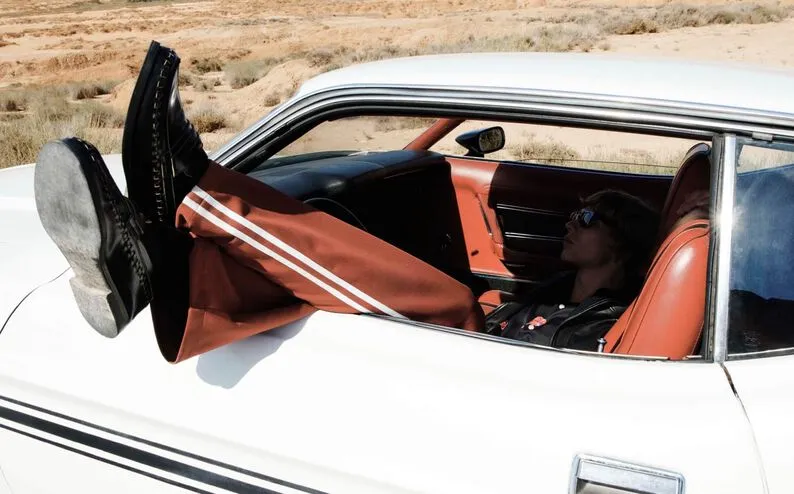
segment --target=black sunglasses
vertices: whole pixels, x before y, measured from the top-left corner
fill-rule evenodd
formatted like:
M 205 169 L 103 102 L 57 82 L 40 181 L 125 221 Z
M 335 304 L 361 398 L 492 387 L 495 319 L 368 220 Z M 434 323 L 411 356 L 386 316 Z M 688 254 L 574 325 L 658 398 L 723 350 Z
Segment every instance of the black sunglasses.
M 586 207 L 579 210 L 575 211 L 570 214 L 570 220 L 576 221 L 580 227 L 584 228 L 588 228 L 593 225 L 597 221 L 604 219 L 596 212 L 590 208 Z

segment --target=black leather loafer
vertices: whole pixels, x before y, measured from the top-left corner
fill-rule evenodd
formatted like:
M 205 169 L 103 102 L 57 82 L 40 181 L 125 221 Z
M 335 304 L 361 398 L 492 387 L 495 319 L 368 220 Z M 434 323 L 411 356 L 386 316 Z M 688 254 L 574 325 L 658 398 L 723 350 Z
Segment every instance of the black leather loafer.
M 95 330 L 106 337 L 115 337 L 152 299 L 151 273 L 153 265 L 142 240 L 143 228 L 130 200 L 122 196 L 96 148 L 82 140 L 72 138 L 47 143 L 39 153 L 34 175 L 34 189 L 37 208 L 45 230 L 66 258 L 75 275 L 70 281 L 72 290 L 82 315 Z
M 176 208 L 184 197 L 197 182 L 208 166 L 208 159 L 198 134 L 185 115 L 178 92 L 178 71 L 180 59 L 174 51 L 153 41 L 142 66 L 129 106 L 125 124 L 122 146 L 122 158 L 128 186 L 128 195 L 148 220 L 171 226 L 174 222 Z

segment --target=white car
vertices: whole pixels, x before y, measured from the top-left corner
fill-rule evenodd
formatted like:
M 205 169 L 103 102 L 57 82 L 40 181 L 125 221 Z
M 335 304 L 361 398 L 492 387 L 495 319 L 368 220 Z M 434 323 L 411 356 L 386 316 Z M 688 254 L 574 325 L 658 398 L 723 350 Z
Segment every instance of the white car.
M 506 295 L 564 268 L 557 258 L 567 215 L 584 195 L 603 188 L 627 189 L 670 213 L 675 194 L 703 187 L 711 193 L 712 216 L 691 239 L 664 238 L 640 296 L 622 319 L 623 344 L 610 353 L 542 347 L 477 333 L 378 316 L 317 312 L 297 322 L 172 365 L 159 355 L 147 309 L 113 341 L 96 334 L 81 317 L 70 290 L 68 264 L 41 228 L 33 201 L 33 165 L 0 171 L 0 493 L 96 492 L 441 493 L 788 493 L 794 484 L 794 178 L 794 71 L 663 60 L 654 61 L 581 54 L 464 54 L 397 59 L 359 65 L 316 76 L 285 102 L 214 155 L 215 159 L 371 232 L 469 284 L 487 309 Z M 686 337 L 691 352 L 670 354 L 669 342 Z M 106 157 L 116 180 L 123 183 L 119 156 Z

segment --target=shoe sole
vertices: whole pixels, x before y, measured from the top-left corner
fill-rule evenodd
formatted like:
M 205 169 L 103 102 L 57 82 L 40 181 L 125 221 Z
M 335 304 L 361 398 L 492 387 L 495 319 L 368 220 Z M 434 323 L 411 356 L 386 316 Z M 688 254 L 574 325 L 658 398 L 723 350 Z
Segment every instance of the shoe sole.
M 96 197 L 102 197 L 102 190 L 93 190 L 92 182 L 86 178 L 89 173 L 105 173 L 90 157 L 88 146 L 77 140 L 51 142 L 45 145 L 39 155 L 34 172 L 34 194 L 42 225 L 47 233 L 65 257 L 74 273 L 70 283 L 75 299 L 84 318 L 97 332 L 107 337 L 115 337 L 129 321 L 126 307 L 108 272 L 107 266 L 103 257 L 105 237 L 99 217 L 101 206 Z M 108 174 L 106 179 L 113 181 Z

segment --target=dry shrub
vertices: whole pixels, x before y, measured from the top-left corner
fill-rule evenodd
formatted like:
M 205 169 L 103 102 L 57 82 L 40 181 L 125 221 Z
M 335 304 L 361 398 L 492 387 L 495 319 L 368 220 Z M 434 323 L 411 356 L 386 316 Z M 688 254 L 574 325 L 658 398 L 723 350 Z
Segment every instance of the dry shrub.
M 228 127 L 228 122 L 226 116 L 209 106 L 204 106 L 196 109 L 190 113 L 189 119 L 199 133 L 208 133 Z
M 217 86 L 220 85 L 220 81 L 216 78 L 211 78 L 207 79 L 195 78 L 192 85 L 196 90 L 204 92 L 211 91 Z
M 522 143 L 511 146 L 509 150 L 515 160 L 522 161 L 534 161 L 561 164 L 575 160 L 581 159 L 579 153 L 574 149 L 561 142 L 555 140 L 549 139 L 543 141 L 537 140 L 532 135 Z
M 375 117 L 375 130 L 379 132 L 387 132 L 397 130 L 427 128 L 437 120 L 433 118 L 415 117 L 385 116 L 380 117 Z
M 125 121 L 124 115 L 108 105 L 94 101 L 90 101 L 77 105 L 76 115 L 80 118 L 86 119 L 87 123 L 87 127 L 96 128 L 123 128 Z
M 540 52 L 590 51 L 603 37 L 596 29 L 588 26 L 568 25 L 543 25 L 524 34 L 514 34 L 495 38 L 489 37 L 478 38 L 472 35 L 465 39 L 448 45 L 436 45 L 428 47 L 423 51 L 427 53 L 491 52 L 529 51 Z
M 116 85 L 116 81 L 105 81 L 103 82 L 76 83 L 70 86 L 70 95 L 74 100 L 90 99 L 102 95 L 110 94 L 112 90 Z
M 275 58 L 266 58 L 266 59 L 235 62 L 227 64 L 224 70 L 229 85 L 234 89 L 239 89 L 254 83 L 267 75 L 272 68 L 280 62 Z
M 242 49 L 237 49 L 230 52 L 226 54 L 226 59 L 233 61 L 241 59 L 247 55 L 251 54 L 251 50 L 246 48 L 240 48 Z
M 193 85 L 193 75 L 189 72 L 180 70 L 178 74 L 178 85 L 181 87 Z
M 315 66 L 320 66 L 329 65 L 337 56 L 341 54 L 339 50 L 335 50 L 327 48 L 319 48 L 309 52 L 306 57 L 310 65 Z
M 377 46 L 368 46 L 360 50 L 353 50 L 346 47 L 315 50 L 304 55 L 313 66 L 323 66 L 327 71 L 353 64 L 398 57 L 434 54 L 477 52 L 509 52 L 513 51 L 524 52 L 558 52 L 581 51 L 586 52 L 591 50 L 605 38 L 596 26 L 561 24 L 539 26 L 522 34 L 514 34 L 498 37 L 477 37 L 471 34 L 466 38 L 448 43 L 427 45 L 414 48 L 405 48 L 389 44 Z
M 13 112 L 25 111 L 27 104 L 27 99 L 24 92 L 20 91 L 5 91 L 0 94 L 0 111 Z
M 278 92 L 272 92 L 266 96 L 263 102 L 264 106 L 275 106 L 281 103 L 282 99 L 282 95 Z
M 657 33 L 660 29 L 658 24 L 653 20 L 642 18 L 631 18 L 629 19 L 617 19 L 605 27 L 606 31 L 611 34 L 624 35 L 630 35 L 652 33 Z
M 716 24 L 757 24 L 781 21 L 790 15 L 790 10 L 774 6 L 735 4 L 737 5 L 714 6 L 697 6 L 669 5 L 659 9 L 654 17 L 659 24 L 669 29 L 684 27 L 698 27 Z
M 193 58 L 190 62 L 191 67 L 196 73 L 203 74 L 210 72 L 217 72 L 223 70 L 223 64 L 220 58 L 212 56 L 214 57 Z
M 118 59 L 120 56 L 117 51 L 109 50 L 101 50 L 94 52 L 86 52 L 70 53 L 53 57 L 47 60 L 44 65 L 46 70 L 52 72 L 62 72 L 81 69 L 89 67 L 102 65 L 104 63 Z
M 656 9 L 647 9 L 625 10 L 618 14 L 613 14 L 603 22 L 603 31 L 607 34 L 628 35 L 660 32 L 666 30 L 688 27 L 699 27 L 722 24 L 757 24 L 773 22 L 778 22 L 790 16 L 792 9 L 774 6 L 743 4 L 705 6 L 679 5 L 670 4 Z

